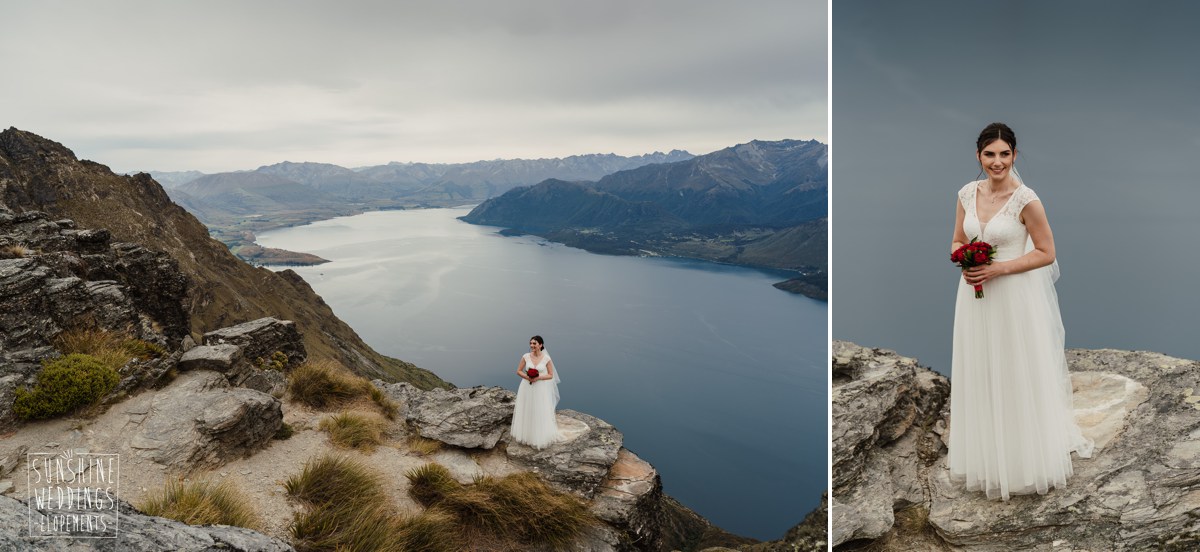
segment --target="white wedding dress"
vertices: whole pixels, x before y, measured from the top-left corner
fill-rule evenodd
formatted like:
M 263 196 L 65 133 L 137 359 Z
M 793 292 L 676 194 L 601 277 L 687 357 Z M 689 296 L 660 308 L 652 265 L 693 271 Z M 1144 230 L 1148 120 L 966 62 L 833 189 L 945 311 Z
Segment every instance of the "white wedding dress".
M 557 386 L 560 380 L 556 369 L 553 379 L 540 380 L 532 384 L 522 378 L 517 392 L 511 428 L 511 433 L 515 440 L 538 449 L 545 448 L 559 439 L 555 411 L 559 398 Z M 529 352 L 524 355 L 526 369 L 535 368 L 542 374 L 547 373 L 546 365 L 550 362 L 550 356 L 544 351 L 539 363 L 535 363 Z
M 1073 472 L 1071 451 L 1090 458 L 1093 444 L 1083 437 L 1074 419 L 1064 348 L 1064 332 L 1054 286 L 1058 264 L 1022 273 L 1002 276 L 983 283 L 984 298 L 976 299 L 973 287 L 959 277 L 953 337 L 950 431 L 948 461 L 951 477 L 966 484 L 968 490 L 983 490 L 988 498 L 1008 500 L 1011 494 L 1046 493 L 1050 487 L 1062 487 Z M 979 221 L 975 198 L 980 181 L 967 184 L 957 194 L 966 214 L 962 227 L 968 239 L 976 237 L 996 247 L 995 262 L 1018 258 L 1033 248 L 1019 213 L 1038 196 L 1022 183 L 996 215 L 986 223 Z

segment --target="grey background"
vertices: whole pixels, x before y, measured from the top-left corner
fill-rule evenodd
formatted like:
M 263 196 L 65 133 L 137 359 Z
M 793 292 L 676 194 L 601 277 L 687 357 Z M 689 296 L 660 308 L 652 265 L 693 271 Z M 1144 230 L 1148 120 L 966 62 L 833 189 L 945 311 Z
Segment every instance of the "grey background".
M 1057 285 L 1069 347 L 1151 350 L 1200 360 L 1200 296 L 1194 288 L 1200 272 L 1200 248 L 1187 242 L 1200 239 L 1200 187 L 1196 177 L 1200 154 L 1200 70 L 1200 39 L 1194 29 L 1200 10 L 1185 2 L 1103 3 L 1077 1 L 988 3 L 943 1 L 912 3 L 842 0 L 833 7 L 832 297 L 834 337 L 898 351 L 948 374 L 956 271 L 948 260 L 957 189 L 978 176 L 973 144 L 981 128 L 996 120 L 1014 127 L 1018 142 L 1017 169 L 1042 199 L 1052 227 L 1063 275 Z

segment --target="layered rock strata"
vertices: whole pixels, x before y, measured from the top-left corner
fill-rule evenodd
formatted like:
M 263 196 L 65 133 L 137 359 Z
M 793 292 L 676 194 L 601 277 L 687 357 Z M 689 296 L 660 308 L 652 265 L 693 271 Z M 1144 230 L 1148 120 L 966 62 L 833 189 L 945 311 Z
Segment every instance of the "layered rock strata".
M 1068 350 L 1067 358 L 1073 384 L 1075 417 L 1085 435 L 1097 443 L 1092 459 L 1073 458 L 1074 474 L 1064 488 L 1051 489 L 1046 495 L 1019 495 L 1006 502 L 987 500 L 983 493 L 969 492 L 948 478 L 943 437 L 950 422 L 947 407 L 934 408 L 949 391 L 944 378 L 895 353 L 837 341 L 834 348 L 834 485 L 831 509 L 834 544 L 847 551 L 872 540 L 872 550 L 932 549 L 973 551 L 1040 550 L 1192 550 L 1200 545 L 1200 460 L 1200 363 L 1154 353 L 1110 350 Z

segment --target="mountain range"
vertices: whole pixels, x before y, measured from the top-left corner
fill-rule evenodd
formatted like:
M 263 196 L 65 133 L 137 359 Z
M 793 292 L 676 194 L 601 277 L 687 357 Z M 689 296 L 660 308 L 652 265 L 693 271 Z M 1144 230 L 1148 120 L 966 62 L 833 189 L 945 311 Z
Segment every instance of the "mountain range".
M 819 298 L 823 294 L 827 257 L 827 146 L 816 141 L 781 140 L 777 141 L 753 141 L 683 161 L 648 165 L 607 175 L 594 182 L 551 179 L 532 186 L 514 189 L 479 205 L 461 219 L 471 223 L 501 226 L 602 253 L 672 255 L 799 272 L 796 277 L 780 287 Z
M 443 207 L 477 203 L 518 186 L 529 185 L 549 178 L 596 179 L 611 173 L 648 164 L 684 160 L 694 157 L 686 151 L 675 150 L 628 157 L 611 154 L 589 154 L 560 158 L 495 160 L 453 164 L 396 163 L 352 169 L 326 163 L 304 162 L 284 162 L 252 170 L 205 174 L 195 171 L 169 172 L 150 171 L 151 177 L 163 179 L 170 198 L 206 223 L 213 236 L 229 246 L 236 255 L 255 264 L 312 264 L 324 261 L 316 257 L 262 247 L 255 243 L 257 232 L 375 210 L 421 207 Z

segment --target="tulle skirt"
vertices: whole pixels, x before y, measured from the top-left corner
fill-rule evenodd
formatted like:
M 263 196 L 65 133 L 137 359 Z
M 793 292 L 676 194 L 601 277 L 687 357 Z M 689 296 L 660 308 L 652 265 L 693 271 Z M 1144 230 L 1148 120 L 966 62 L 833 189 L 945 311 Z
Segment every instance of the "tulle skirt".
M 988 498 L 1008 500 L 1011 494 L 1045 493 L 1052 487 L 1062 487 L 1073 472 L 1071 454 L 1072 450 L 1087 458 L 1091 455 L 1091 443 L 1083 437 L 1075 421 L 1071 400 L 1071 387 L 1065 359 L 1062 321 L 1048 267 L 1023 273 L 999 277 L 984 284 L 984 299 L 975 299 L 973 287 L 959 279 L 953 337 L 950 434 L 948 462 L 952 478 L 964 482 L 969 490 L 983 490 Z
M 555 409 L 558 401 L 557 384 L 552 380 L 540 380 L 532 384 L 522 378 L 517 392 L 511 429 L 512 436 L 518 441 L 538 449 L 542 449 L 558 440 L 558 430 L 555 414 Z

